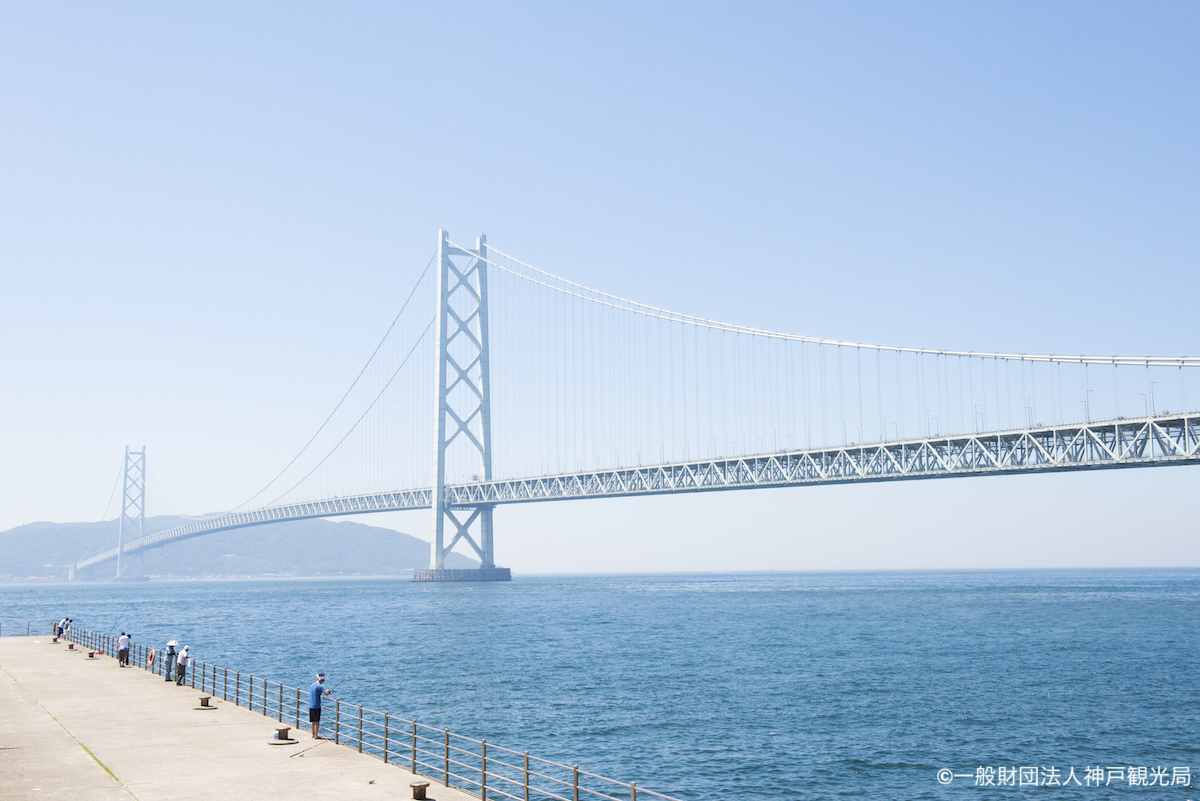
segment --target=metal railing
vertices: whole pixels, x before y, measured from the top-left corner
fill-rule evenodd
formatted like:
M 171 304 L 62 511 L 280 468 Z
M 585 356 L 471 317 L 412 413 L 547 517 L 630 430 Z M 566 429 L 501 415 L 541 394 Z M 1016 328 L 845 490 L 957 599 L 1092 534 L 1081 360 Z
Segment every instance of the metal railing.
M 47 634 L 52 635 L 55 622 L 28 622 L 16 624 L 9 624 L 7 630 L 2 622 L 0 622 L 0 636 L 30 636 Z
M 330 706 L 323 706 L 322 729 L 331 732 L 334 743 L 352 748 L 430 779 L 485 799 L 509 799 L 513 801 L 627 801 L 637 801 L 638 797 L 675 801 L 680 799 L 641 788 L 634 782 L 623 782 L 579 769 L 579 765 L 567 765 L 531 756 L 528 751 L 517 751 L 382 712 L 335 699 Z M 298 728 L 307 721 L 307 691 L 191 658 L 183 682 L 188 686 Z M 87 648 L 114 656 L 118 638 L 73 626 L 65 637 Z M 132 643 L 128 663 L 164 676 L 169 667 L 162 652 Z

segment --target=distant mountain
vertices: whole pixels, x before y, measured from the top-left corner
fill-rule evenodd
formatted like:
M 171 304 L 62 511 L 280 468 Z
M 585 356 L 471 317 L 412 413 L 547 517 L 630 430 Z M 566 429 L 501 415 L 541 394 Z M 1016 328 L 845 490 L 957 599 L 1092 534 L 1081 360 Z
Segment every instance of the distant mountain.
M 151 550 L 141 557 L 131 556 L 123 573 L 161 578 L 187 578 L 249 576 L 399 575 L 411 569 L 428 567 L 430 544 L 399 531 L 347 521 L 313 519 L 284 522 L 209 534 Z M 118 528 L 116 520 L 99 523 L 30 523 L 0 533 L 0 582 L 65 578 L 66 566 L 82 558 L 116 547 Z M 146 519 L 147 534 L 157 532 L 187 522 L 179 518 L 165 516 Z M 476 568 L 479 562 L 454 553 L 446 558 L 446 568 Z M 80 578 L 109 578 L 115 571 L 115 563 L 104 563 Z

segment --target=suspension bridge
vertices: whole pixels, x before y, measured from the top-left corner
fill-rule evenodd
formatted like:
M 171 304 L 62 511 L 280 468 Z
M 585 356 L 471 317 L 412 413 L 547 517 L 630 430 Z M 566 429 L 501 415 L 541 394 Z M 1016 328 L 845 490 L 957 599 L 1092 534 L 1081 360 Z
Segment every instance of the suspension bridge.
M 207 533 L 292 520 L 417 509 L 432 510 L 431 567 L 414 575 L 417 580 L 506 579 L 509 571 L 495 564 L 493 512 L 500 504 L 813 485 L 1190 464 L 1200 463 L 1200 414 L 1188 411 L 1187 387 L 1200 356 L 1075 356 L 926 349 L 835 340 L 754 328 L 671 311 L 580 285 L 490 248 L 482 235 L 472 248 L 457 244 L 441 230 L 436 253 L 418 276 L 383 338 L 331 413 L 277 475 L 239 506 L 153 534 L 145 530 L 146 451 L 126 451 L 118 547 L 76 561 L 70 573 L 114 560 L 120 577 L 122 558 Z M 481 563 L 479 571 L 446 571 L 445 556 L 462 543 Z

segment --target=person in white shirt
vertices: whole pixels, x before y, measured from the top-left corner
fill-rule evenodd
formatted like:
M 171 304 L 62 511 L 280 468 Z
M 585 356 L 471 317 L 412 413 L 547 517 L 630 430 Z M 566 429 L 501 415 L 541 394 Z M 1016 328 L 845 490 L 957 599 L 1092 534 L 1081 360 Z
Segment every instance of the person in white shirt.
M 190 646 L 184 646 L 176 658 L 176 678 L 175 682 L 178 686 L 182 686 L 185 680 L 188 663 Z
M 117 654 L 119 667 L 128 667 L 128 662 L 131 637 L 123 631 L 118 640 L 118 647 Z

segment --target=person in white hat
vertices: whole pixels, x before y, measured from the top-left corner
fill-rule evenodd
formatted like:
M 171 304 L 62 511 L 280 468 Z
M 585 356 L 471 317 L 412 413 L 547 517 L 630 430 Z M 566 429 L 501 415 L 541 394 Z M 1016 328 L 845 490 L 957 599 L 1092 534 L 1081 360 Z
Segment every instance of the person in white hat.
M 180 651 L 176 660 L 176 682 L 177 686 L 182 686 L 185 680 L 189 656 L 190 646 L 184 646 L 182 650 Z

